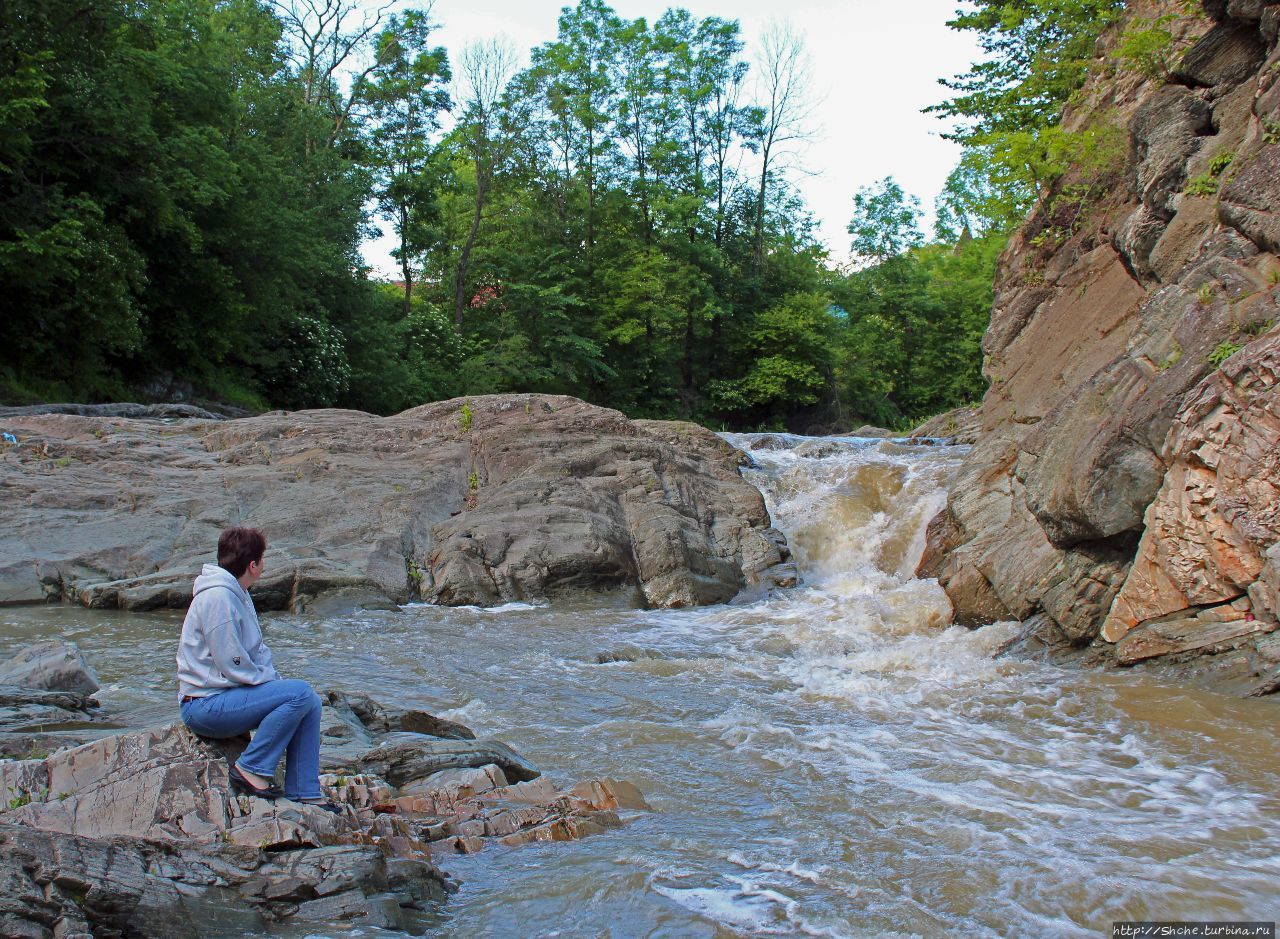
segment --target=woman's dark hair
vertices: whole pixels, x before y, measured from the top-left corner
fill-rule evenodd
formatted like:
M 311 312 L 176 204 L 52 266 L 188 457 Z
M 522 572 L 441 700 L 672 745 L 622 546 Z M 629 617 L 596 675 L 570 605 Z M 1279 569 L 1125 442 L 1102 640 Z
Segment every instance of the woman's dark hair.
M 217 561 L 218 565 L 237 578 L 243 576 L 251 562 L 259 560 L 263 557 L 266 547 L 266 538 L 260 530 L 254 528 L 234 527 L 221 532 L 218 544 Z

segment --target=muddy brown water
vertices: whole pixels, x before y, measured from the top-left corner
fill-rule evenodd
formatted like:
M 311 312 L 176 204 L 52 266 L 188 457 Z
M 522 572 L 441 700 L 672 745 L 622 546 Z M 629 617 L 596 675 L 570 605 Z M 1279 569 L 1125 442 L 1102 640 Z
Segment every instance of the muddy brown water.
M 433 919 L 437 936 L 1093 936 L 1118 919 L 1275 919 L 1280 913 L 1280 701 L 1231 699 L 1128 673 L 1084 673 L 989 655 L 1016 627 L 1001 623 L 975 631 L 946 627 L 947 601 L 936 583 L 912 578 L 926 522 L 941 504 L 962 450 L 859 439 L 821 440 L 771 435 L 751 472 L 800 559 L 803 585 L 780 595 L 694 611 L 649 611 L 515 604 L 488 610 L 420 607 L 337 616 L 265 615 L 265 629 L 283 673 L 438 712 L 512 744 L 561 782 L 597 775 L 630 779 L 645 792 L 656 811 L 634 815 L 623 829 L 574 843 L 497 848 L 443 862 L 464 886 Z M 56 634 L 78 641 L 104 680 L 103 701 L 140 724 L 173 718 L 173 658 L 180 615 L 122 615 L 55 607 L 0 609 L 0 654 Z M 287 933 L 298 936 L 388 935 L 336 923 Z M 763 438 L 731 435 L 745 449 Z

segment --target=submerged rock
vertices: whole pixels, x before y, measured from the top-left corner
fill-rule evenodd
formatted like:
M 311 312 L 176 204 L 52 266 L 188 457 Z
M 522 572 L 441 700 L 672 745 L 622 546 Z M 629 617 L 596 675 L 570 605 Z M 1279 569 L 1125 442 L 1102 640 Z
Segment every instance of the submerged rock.
M 6 662 L 0 664 L 0 685 L 15 685 L 20 687 L 69 692 L 85 696 L 94 695 L 100 688 L 97 676 L 74 643 L 50 641 L 28 647 Z
M 783 537 L 772 527 L 760 492 L 738 475 L 745 455 L 706 429 L 682 422 L 630 421 L 621 414 L 564 396 L 500 395 L 433 403 L 387 418 L 342 409 L 273 413 L 235 420 L 192 418 L 170 421 L 53 414 L 13 414 L 5 428 L 17 436 L 0 467 L 9 520 L 0 538 L 0 603 L 65 599 L 91 606 L 141 610 L 188 605 L 193 576 L 228 524 L 254 525 L 268 534 L 267 573 L 252 592 L 260 609 L 377 605 L 419 599 L 448 604 L 490 604 L 586 591 L 619 590 L 641 605 L 672 607 L 724 602 L 746 587 L 774 584 L 790 555 Z

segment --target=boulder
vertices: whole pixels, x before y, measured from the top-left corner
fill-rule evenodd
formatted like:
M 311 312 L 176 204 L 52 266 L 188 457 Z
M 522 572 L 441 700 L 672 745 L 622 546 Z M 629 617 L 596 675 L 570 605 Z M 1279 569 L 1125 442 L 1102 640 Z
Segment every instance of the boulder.
M 7 661 L 0 664 L 0 685 L 14 685 L 25 688 L 72 693 L 83 696 L 93 695 L 100 687 L 96 674 L 74 643 L 51 641 L 29 646 Z
M 912 440 L 923 439 L 940 439 L 949 444 L 970 445 L 976 441 L 980 431 L 981 423 L 978 410 L 972 407 L 964 406 L 935 416 L 922 423 L 912 430 L 909 435 Z
M 771 526 L 761 493 L 738 474 L 745 455 L 702 427 L 678 422 L 630 421 L 619 413 L 562 396 L 502 395 L 438 402 L 386 418 L 345 410 L 278 412 L 230 421 L 193 417 L 171 420 L 50 414 L 12 414 L 5 426 L 19 438 L 0 465 L 9 523 L 0 537 L 0 603 L 64 599 L 95 607 L 141 610 L 188 605 L 193 576 L 210 557 L 220 530 L 232 524 L 255 525 L 268 534 L 267 574 L 252 591 L 260 609 L 304 608 L 325 598 L 353 606 L 423 599 L 443 604 L 489 604 L 587 591 L 618 590 L 641 606 L 684 606 L 726 601 L 745 587 L 770 586 L 791 576 L 785 539 Z
M 182 939 L 272 932 L 270 924 L 286 920 L 336 921 L 358 919 L 363 923 L 415 934 L 424 931 L 419 915 L 439 902 L 452 886 L 428 860 L 390 862 L 377 847 L 350 845 L 273 853 L 233 845 L 193 846 L 128 838 L 103 840 L 56 833 L 0 822 L 0 935 L 19 937 L 118 935 Z
M 1194 45 L 1184 53 L 1173 75 L 1174 79 L 1185 85 L 1213 88 L 1238 84 L 1248 79 L 1256 73 L 1266 56 L 1266 50 L 1256 22 L 1262 14 L 1245 4 L 1243 10 L 1238 3 L 1235 11 L 1228 10 L 1228 18 L 1216 25 Z
M 1273 621 L 1259 620 L 1251 615 L 1248 600 L 1205 609 L 1181 611 L 1179 615 L 1150 621 L 1126 633 L 1116 644 L 1114 658 L 1120 665 L 1131 665 L 1142 660 L 1188 652 L 1219 651 L 1240 645 L 1243 639 L 1275 631 L 1278 625 Z
M 1223 189 L 1219 206 L 1219 214 L 1222 222 L 1240 231 L 1261 249 L 1273 254 L 1280 253 L 1280 186 L 1280 143 L 1265 146 L 1255 157 L 1243 163 Z
M 190 404 L 170 403 L 148 404 L 121 402 L 100 404 L 70 403 L 53 403 L 0 408 L 0 420 L 36 415 L 53 414 L 66 414 L 89 417 L 164 420 L 186 419 L 217 420 L 223 419 L 229 412 L 243 417 L 248 413 L 234 408 L 221 408 L 225 413 L 219 413 Z
M 429 738 L 416 734 L 392 734 L 377 747 L 360 756 L 359 765 L 367 771 L 373 772 L 397 786 L 411 781 L 425 778 L 444 770 L 482 767 L 491 764 L 498 766 L 509 779 L 524 781 L 538 778 L 541 774 L 535 766 L 502 742 L 494 740 L 445 740 Z
M 1212 130 L 1212 109 L 1189 88 L 1179 85 L 1168 85 L 1157 90 L 1137 107 L 1130 122 L 1130 134 L 1135 153 L 1135 189 L 1142 204 L 1150 213 L 1151 225 L 1157 218 L 1166 222 L 1178 211 L 1174 199 L 1181 190 L 1187 174 L 1187 164 Z

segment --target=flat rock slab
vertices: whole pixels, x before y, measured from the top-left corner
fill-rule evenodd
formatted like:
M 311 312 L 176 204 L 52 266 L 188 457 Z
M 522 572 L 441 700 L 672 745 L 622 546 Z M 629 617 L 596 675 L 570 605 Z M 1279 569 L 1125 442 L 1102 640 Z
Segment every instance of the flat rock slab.
M 1194 651 L 1218 651 L 1238 644 L 1246 638 L 1273 632 L 1278 628 L 1274 621 L 1260 620 L 1227 604 L 1222 606 L 1198 611 L 1188 611 L 1184 614 L 1149 622 L 1127 633 L 1115 646 L 1114 657 L 1118 664 L 1129 665 L 1148 659 Z
M 630 420 L 617 412 L 558 395 L 502 395 L 438 402 L 386 418 L 345 410 L 277 412 L 232 421 L 192 417 L 167 421 L 69 414 L 9 414 L 4 426 L 19 442 L 1 445 L 0 487 L 6 494 L 6 524 L 0 534 L 0 603 L 70 600 L 92 607 L 143 609 L 187 606 L 194 575 L 211 556 L 219 532 L 230 525 L 260 526 L 268 535 L 267 573 L 253 591 L 259 609 L 304 608 L 323 595 L 355 606 L 423 599 L 446 604 L 487 604 L 606 589 L 627 591 L 638 605 L 683 606 L 727 601 L 745 587 L 794 582 L 786 541 L 771 525 L 760 491 L 738 476 L 742 455 L 715 434 L 693 424 Z

